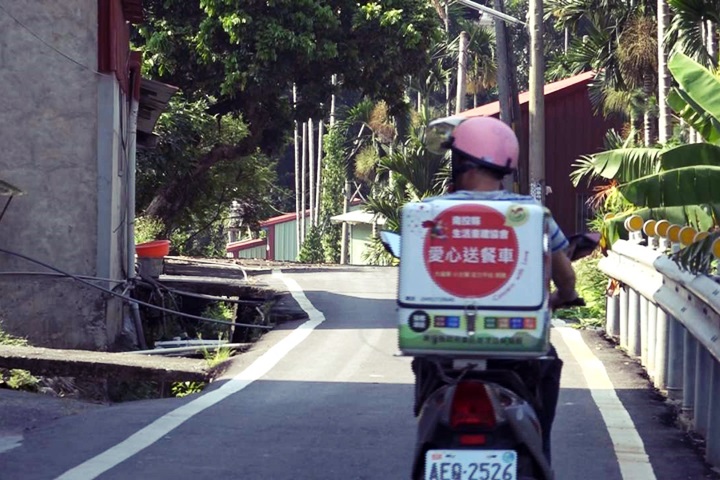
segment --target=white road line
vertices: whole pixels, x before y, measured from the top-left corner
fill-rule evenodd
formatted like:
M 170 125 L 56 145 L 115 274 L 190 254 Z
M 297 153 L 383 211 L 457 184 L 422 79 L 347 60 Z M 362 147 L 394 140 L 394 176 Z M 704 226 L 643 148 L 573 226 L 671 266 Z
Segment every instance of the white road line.
M 148 447 L 194 416 L 231 395 L 242 390 L 268 372 L 286 355 L 308 337 L 313 330 L 325 320 L 325 316 L 311 304 L 297 282 L 276 270 L 272 274 L 283 281 L 293 297 L 308 315 L 309 319 L 257 359 L 248 367 L 219 388 L 201 395 L 196 399 L 164 415 L 115 446 L 62 474 L 55 480 L 89 480 L 95 478 Z
M 23 435 L 11 434 L 8 435 L 0 434 L 0 454 L 5 452 L 21 446 L 22 442 L 24 438 Z
M 560 334 L 575 359 L 579 363 L 593 399 L 601 414 L 612 441 L 623 479 L 632 480 L 656 480 L 655 475 L 642 441 L 630 416 L 618 398 L 613 385 L 602 362 L 597 358 L 586 344 L 577 330 L 566 327 L 561 327 L 554 329 Z

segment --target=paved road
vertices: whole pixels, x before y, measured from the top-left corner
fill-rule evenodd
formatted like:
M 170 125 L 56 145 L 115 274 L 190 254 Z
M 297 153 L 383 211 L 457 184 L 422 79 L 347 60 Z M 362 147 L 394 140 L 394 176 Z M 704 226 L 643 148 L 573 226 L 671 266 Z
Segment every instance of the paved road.
M 283 274 L 290 286 L 302 288 L 295 293 L 301 305 L 310 312 L 310 320 L 290 323 L 266 335 L 251 351 L 239 357 L 227 377 L 202 394 L 182 399 L 143 401 L 84 411 L 28 432 L 17 447 L 0 454 L 0 480 L 80 479 L 203 479 L 238 478 L 250 480 L 317 479 L 406 479 L 409 471 L 414 437 L 414 420 L 411 413 L 412 379 L 408 358 L 397 357 L 394 319 L 394 269 L 365 268 Z M 687 444 L 682 434 L 665 422 L 663 404 L 647 385 L 638 367 L 592 332 L 580 333 L 565 326 L 553 330 L 554 340 L 566 364 L 554 441 L 554 460 L 559 479 L 615 480 L 688 479 L 712 478 L 694 449 Z

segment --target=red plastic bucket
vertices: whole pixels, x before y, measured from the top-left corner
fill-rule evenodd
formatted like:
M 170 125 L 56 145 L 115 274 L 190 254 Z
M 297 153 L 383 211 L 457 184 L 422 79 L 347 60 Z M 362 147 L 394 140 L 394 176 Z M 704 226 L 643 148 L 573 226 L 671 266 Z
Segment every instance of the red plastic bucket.
M 148 258 L 161 258 L 168 255 L 170 247 L 170 240 L 154 240 L 156 241 L 147 242 L 135 245 L 137 257 Z

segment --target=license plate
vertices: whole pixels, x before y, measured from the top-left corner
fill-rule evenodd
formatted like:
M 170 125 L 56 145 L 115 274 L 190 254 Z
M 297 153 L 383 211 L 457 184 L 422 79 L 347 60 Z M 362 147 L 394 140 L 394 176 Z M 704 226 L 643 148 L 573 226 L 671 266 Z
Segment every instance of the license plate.
M 513 450 L 431 450 L 426 453 L 425 470 L 425 480 L 517 480 L 517 453 Z

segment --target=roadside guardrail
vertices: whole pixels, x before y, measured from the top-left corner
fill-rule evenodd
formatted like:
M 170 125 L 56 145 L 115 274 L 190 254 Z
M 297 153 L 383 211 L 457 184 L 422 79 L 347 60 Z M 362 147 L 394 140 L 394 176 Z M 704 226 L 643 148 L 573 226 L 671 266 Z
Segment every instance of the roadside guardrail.
M 696 232 L 690 227 L 671 225 L 667 221 L 643 220 L 635 215 L 627 219 L 625 225 L 630 234 L 630 240 L 617 240 L 599 264 L 600 270 L 619 283 L 619 288 L 607 296 L 606 332 L 615 339 L 628 355 L 639 360 L 656 388 L 666 393 L 668 399 L 681 410 L 681 417 L 690 428 L 704 438 L 706 443 L 705 460 L 714 467 L 720 467 L 720 284 L 707 275 L 694 275 L 682 269 L 667 255 L 707 236 L 707 232 Z

